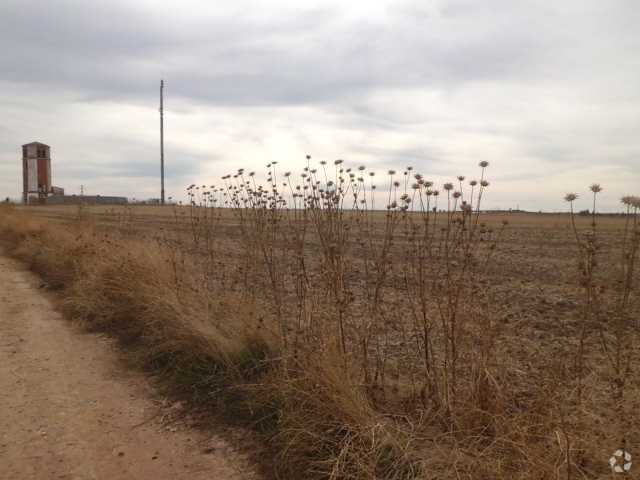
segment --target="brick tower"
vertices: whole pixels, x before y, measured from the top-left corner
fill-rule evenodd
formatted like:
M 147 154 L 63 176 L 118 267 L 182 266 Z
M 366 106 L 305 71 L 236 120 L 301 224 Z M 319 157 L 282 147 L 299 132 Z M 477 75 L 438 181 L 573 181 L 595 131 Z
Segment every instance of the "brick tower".
M 50 148 L 48 145 L 38 142 L 32 142 L 22 146 L 23 178 L 23 201 L 25 204 L 38 202 L 42 199 L 46 198 L 52 191 L 51 178 L 51 167 Z

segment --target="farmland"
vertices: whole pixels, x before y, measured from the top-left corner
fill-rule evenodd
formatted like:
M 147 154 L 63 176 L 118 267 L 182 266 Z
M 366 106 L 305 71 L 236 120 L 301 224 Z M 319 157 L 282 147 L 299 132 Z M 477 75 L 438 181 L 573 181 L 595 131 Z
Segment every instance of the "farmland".
M 191 206 L 157 207 L 55 206 L 5 209 L 0 220 L 0 235 L 10 250 L 60 290 L 66 315 L 89 328 L 111 333 L 131 348 L 144 367 L 161 373 L 172 388 L 257 430 L 274 447 L 278 473 L 285 478 L 481 479 L 600 478 L 610 472 L 609 458 L 616 449 L 640 444 L 640 389 L 635 258 L 639 238 L 632 206 L 629 215 L 577 215 L 561 214 L 484 214 L 480 209 L 483 187 L 463 197 L 447 186 L 441 194 L 440 211 L 433 211 L 431 191 L 418 182 L 413 189 L 391 182 L 384 210 L 374 208 L 372 195 L 354 183 L 343 189 L 273 195 L 240 181 L 217 192 L 189 190 Z M 335 183 L 343 181 L 337 167 Z

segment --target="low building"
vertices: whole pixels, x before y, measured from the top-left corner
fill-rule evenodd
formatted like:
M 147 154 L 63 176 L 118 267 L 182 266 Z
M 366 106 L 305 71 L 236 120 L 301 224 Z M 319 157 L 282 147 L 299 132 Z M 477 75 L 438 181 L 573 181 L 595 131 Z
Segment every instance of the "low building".
M 129 200 L 125 197 L 111 196 L 104 196 L 98 195 L 94 196 L 80 195 L 54 195 L 46 198 L 46 205 L 77 205 L 81 204 L 96 205 L 120 205 L 127 204 Z

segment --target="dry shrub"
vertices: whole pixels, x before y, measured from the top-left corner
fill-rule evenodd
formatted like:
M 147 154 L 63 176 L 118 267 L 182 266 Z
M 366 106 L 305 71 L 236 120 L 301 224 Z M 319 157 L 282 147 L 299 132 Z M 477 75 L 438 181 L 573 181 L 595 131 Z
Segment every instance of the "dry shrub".
M 197 281 L 183 283 L 180 289 L 176 289 L 168 254 L 163 248 L 150 249 L 142 242 L 133 240 L 119 241 L 109 239 L 79 268 L 77 277 L 66 293 L 65 310 L 69 316 L 81 322 L 89 328 L 108 332 L 116 336 L 124 343 L 138 347 L 137 357 L 147 367 L 171 377 L 174 381 L 194 390 L 210 384 L 232 384 L 243 379 L 245 374 L 250 375 L 246 356 L 262 355 L 253 340 L 249 319 L 243 316 L 249 312 L 236 306 L 232 327 L 224 328 L 206 319 L 206 300 L 198 291 Z

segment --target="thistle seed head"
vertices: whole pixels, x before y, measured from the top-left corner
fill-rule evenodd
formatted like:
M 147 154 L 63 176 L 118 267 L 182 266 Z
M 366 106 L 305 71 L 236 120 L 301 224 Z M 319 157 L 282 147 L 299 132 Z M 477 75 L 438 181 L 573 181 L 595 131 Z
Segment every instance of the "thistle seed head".
M 632 196 L 623 196 L 621 199 L 621 203 L 628 206 L 632 206 L 634 197 Z
M 572 202 L 576 200 L 578 198 L 578 194 L 574 193 L 567 193 L 564 198 L 564 200 L 568 202 Z
M 623 204 L 632 207 L 636 209 L 640 209 L 640 196 L 623 196 L 621 200 Z

